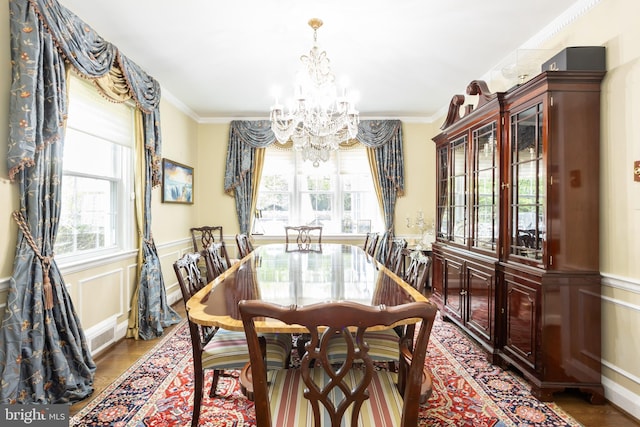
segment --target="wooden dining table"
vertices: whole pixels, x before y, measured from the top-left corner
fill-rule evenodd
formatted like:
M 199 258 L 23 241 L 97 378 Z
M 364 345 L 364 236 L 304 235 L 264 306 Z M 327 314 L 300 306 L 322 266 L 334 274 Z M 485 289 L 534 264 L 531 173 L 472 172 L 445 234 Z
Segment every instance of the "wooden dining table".
M 242 332 L 243 328 L 237 304 L 242 300 L 258 299 L 285 306 L 295 305 L 300 306 L 331 301 L 352 301 L 371 306 L 393 306 L 415 301 L 427 301 L 426 297 L 417 291 L 358 246 L 328 243 L 307 245 L 283 244 L 263 244 L 204 287 L 187 302 L 187 312 L 192 321 L 198 324 Z M 256 322 L 257 332 L 305 333 L 309 331 L 298 325 L 287 325 L 272 318 Z

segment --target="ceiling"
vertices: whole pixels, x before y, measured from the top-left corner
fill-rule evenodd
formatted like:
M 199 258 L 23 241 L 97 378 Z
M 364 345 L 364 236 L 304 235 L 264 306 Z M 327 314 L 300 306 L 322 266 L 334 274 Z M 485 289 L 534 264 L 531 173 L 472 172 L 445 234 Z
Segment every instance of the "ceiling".
M 309 52 L 313 42 L 313 32 L 306 22 L 314 16 L 325 22 L 318 32 L 318 45 L 327 53 L 337 80 L 346 80 L 356 97 L 356 107 L 363 118 L 395 118 L 418 121 L 438 117 L 455 93 L 463 93 L 469 82 L 501 69 L 506 58 L 516 58 L 518 52 L 550 30 L 550 23 L 561 27 L 561 15 L 567 17 L 583 0 L 299 0 L 235 0 L 226 2 L 198 0 L 165 1 L 151 0 L 112 0 L 108 1 L 58 0 L 161 83 L 164 97 L 199 121 L 267 118 L 275 96 L 279 91 L 281 101 L 293 95 L 294 75 L 300 67 L 299 57 Z

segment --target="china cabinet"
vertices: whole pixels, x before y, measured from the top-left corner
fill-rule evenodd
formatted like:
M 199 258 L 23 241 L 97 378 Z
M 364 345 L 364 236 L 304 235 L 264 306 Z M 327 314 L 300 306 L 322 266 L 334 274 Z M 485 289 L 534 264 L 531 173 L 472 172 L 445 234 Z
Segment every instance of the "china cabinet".
M 600 339 L 599 202 L 600 83 L 605 73 L 598 71 L 547 71 L 507 91 L 491 93 L 483 81 L 472 81 L 467 88 L 467 96 L 453 96 L 441 133 L 433 139 L 436 144 L 436 241 L 433 246 L 432 298 L 438 303 L 445 318 L 457 324 L 484 348 L 492 362 L 517 369 L 531 383 L 533 394 L 542 400 L 552 400 L 553 393 L 568 388 L 577 388 L 586 392 L 595 404 L 604 400 L 601 382 Z

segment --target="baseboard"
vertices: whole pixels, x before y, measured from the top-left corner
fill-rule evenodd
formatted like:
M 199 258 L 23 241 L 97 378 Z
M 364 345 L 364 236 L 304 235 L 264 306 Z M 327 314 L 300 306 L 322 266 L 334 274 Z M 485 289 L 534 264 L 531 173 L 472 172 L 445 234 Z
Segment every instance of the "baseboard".
M 121 340 L 126 338 L 129 325 L 127 320 L 116 325 L 116 318 L 110 318 L 91 328 L 85 331 L 85 335 L 88 343 L 91 354 L 94 358 L 112 345 Z M 167 302 L 170 306 L 183 299 L 180 291 L 176 291 L 167 295 Z
M 116 321 L 116 317 L 111 317 L 84 331 L 90 353 L 94 356 L 100 353 L 109 347 L 118 340 L 116 332 L 117 328 Z
M 605 392 L 605 396 L 607 400 L 620 409 L 637 419 L 640 420 L 640 395 L 638 395 L 605 377 L 602 377 L 602 382 Z

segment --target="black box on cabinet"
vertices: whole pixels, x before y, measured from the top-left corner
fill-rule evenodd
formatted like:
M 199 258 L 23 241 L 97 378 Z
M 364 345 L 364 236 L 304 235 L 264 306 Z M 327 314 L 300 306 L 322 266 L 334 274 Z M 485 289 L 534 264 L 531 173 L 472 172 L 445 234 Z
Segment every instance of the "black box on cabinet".
M 563 50 L 542 64 L 542 72 L 547 71 L 606 71 L 605 47 L 601 46 L 580 46 L 578 47 L 568 47 Z

